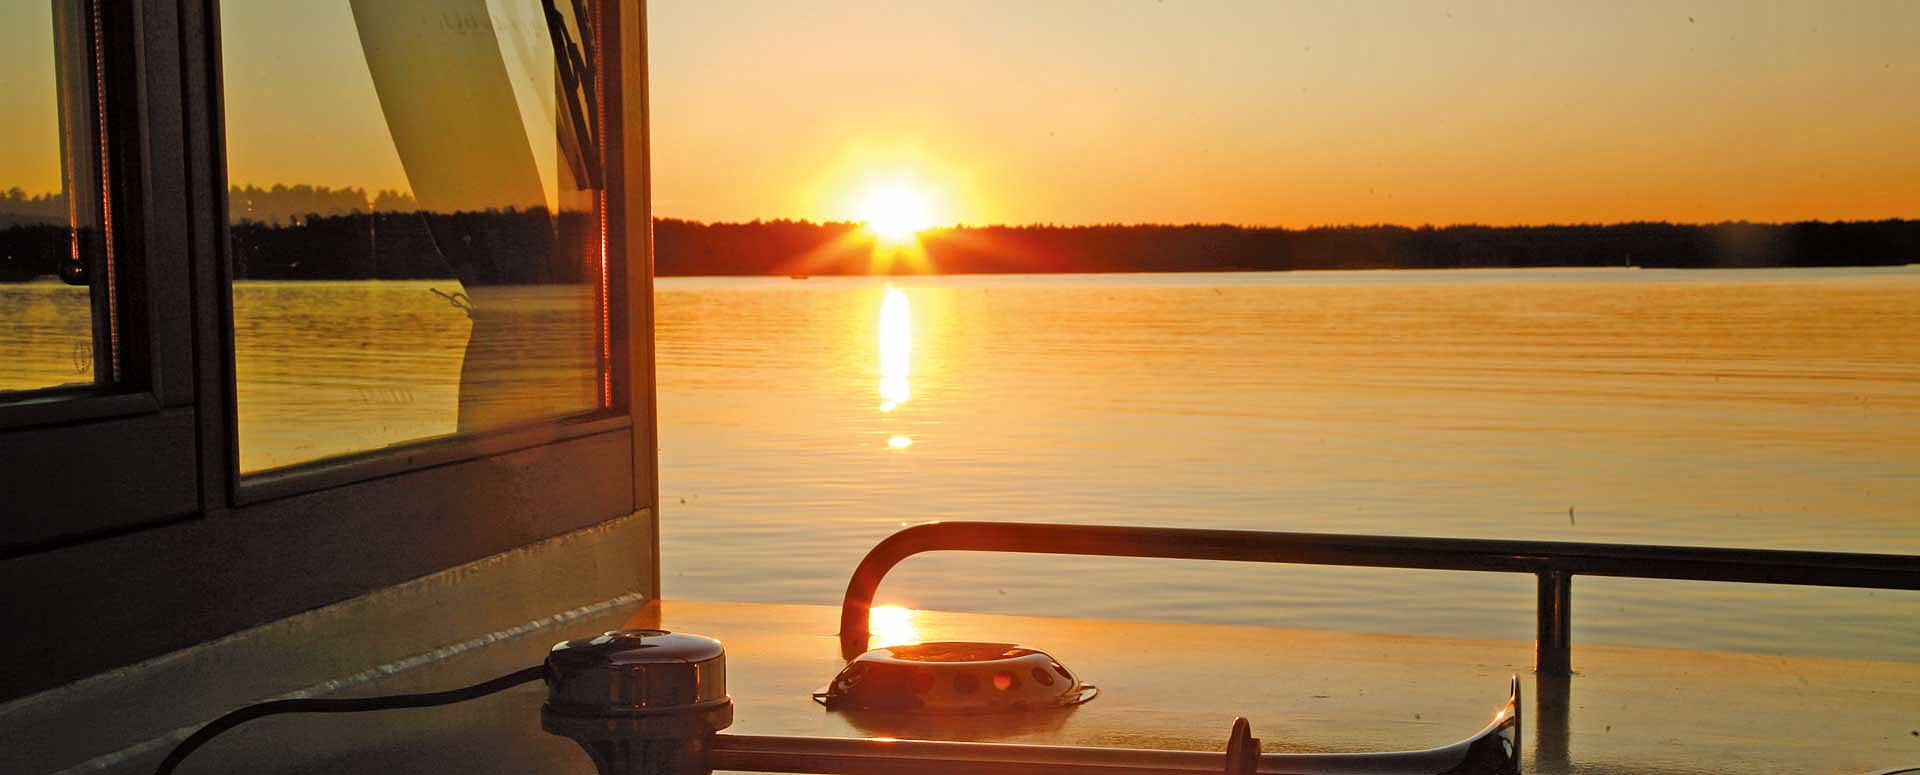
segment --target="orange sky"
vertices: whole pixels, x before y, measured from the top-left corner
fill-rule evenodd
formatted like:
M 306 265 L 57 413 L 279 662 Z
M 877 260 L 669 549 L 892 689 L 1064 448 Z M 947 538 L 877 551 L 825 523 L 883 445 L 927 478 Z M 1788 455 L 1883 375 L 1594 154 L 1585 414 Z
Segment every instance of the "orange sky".
M 871 170 L 908 169 L 945 195 L 945 219 L 972 222 L 1226 222 L 1264 224 L 1761 220 L 1920 217 L 1920 3 L 1603 3 L 1581 2 L 1442 3 L 1122 2 L 788 3 L 654 0 L 650 13 L 656 213 L 707 220 L 765 217 L 850 217 L 848 195 Z
M 1320 3 L 1090 0 L 1086 2 L 896 2 L 654 0 L 650 3 L 656 215 L 712 220 L 857 218 L 861 190 L 873 181 L 922 187 L 939 222 L 1227 222 L 1261 224 L 1772 220 L 1920 217 L 1920 10 L 1920 3 L 1590 3 L 1580 2 Z M 375 97 L 346 0 L 253 0 L 225 5 L 230 170 L 235 181 L 408 189 Z M 57 189 L 45 3 L 5 2 L 0 67 L 42 90 L 8 88 L 0 140 L 0 188 Z M 497 18 L 538 17 L 535 0 L 484 0 Z

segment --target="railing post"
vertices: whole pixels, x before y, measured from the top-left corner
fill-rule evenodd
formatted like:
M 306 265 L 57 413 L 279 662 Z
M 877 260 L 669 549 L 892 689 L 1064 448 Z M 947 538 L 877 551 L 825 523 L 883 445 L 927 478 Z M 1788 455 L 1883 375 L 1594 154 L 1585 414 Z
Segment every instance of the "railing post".
M 1536 572 L 1538 596 L 1537 600 L 1536 671 L 1540 675 L 1565 676 L 1570 674 L 1571 624 L 1571 574 L 1561 570 L 1545 570 Z
M 1535 695 L 1532 711 L 1534 750 L 1534 770 L 1552 773 L 1566 773 L 1570 768 L 1570 676 L 1539 672 L 1534 679 Z

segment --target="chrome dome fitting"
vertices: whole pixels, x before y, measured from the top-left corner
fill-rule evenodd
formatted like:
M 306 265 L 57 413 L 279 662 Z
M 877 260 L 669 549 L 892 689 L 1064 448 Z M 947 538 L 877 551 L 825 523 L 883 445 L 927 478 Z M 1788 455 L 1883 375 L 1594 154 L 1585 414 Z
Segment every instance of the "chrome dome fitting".
M 595 637 L 565 641 L 554 645 L 546 658 L 548 697 L 540 716 L 544 731 L 574 739 L 585 749 L 602 775 L 705 775 L 713 771 L 709 759 L 713 735 L 733 722 L 733 707 L 725 686 L 725 653 L 722 644 L 710 638 L 658 630 L 614 630 Z
M 831 710 L 925 714 L 986 714 L 1066 708 L 1091 700 L 1099 688 L 1083 683 L 1055 658 L 1041 651 L 1006 643 L 940 641 L 889 646 L 869 650 L 847 664 L 826 688 L 813 694 L 813 699 Z

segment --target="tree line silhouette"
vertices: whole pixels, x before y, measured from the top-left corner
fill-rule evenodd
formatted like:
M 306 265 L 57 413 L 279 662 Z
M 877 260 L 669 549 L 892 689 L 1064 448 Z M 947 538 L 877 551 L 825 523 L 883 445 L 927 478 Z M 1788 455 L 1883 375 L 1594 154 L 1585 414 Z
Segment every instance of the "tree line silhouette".
M 591 278 L 588 250 L 592 220 L 586 213 L 566 212 L 556 217 L 544 209 L 443 213 L 421 211 L 409 193 L 382 190 L 370 196 L 364 189 L 277 185 L 270 188 L 234 186 L 228 191 L 229 253 L 235 279 L 456 279 L 480 285 L 575 283 Z M 17 188 L 0 194 L 0 281 L 22 281 L 57 273 L 72 249 L 64 194 L 29 197 Z
M 312 217 L 286 226 L 246 222 L 230 224 L 230 255 L 235 279 L 423 279 L 456 278 L 467 284 L 508 285 L 587 282 L 597 270 L 597 260 L 590 261 L 587 250 L 592 219 L 585 213 L 567 212 L 556 219 L 543 208 L 524 210 L 442 213 L 423 212 L 369 213 Z
M 267 189 L 251 185 L 229 187 L 228 216 L 230 223 L 286 224 L 317 216 L 334 216 L 361 213 L 400 213 L 418 211 L 419 207 L 412 194 L 393 190 L 379 190 L 370 197 L 365 189 L 350 187 L 337 189 L 322 186 L 277 184 Z
M 1528 267 L 1747 267 L 1893 265 L 1920 262 L 1920 220 L 1852 222 L 1678 224 L 1659 222 L 1584 225 L 1411 227 L 1390 225 L 1331 226 L 1296 229 L 1209 225 L 981 226 L 931 230 L 920 237 L 924 260 L 881 262 L 884 271 L 957 273 L 1179 272 Z M 871 242 L 859 238 L 858 224 L 787 221 L 706 224 L 677 219 L 655 220 L 656 273 L 660 275 L 824 275 L 869 273 L 874 267 Z
M 922 234 L 913 260 L 875 261 L 875 246 L 857 223 L 783 220 L 709 223 L 663 217 L 654 221 L 656 275 L 846 275 L 876 272 L 1011 273 L 1254 271 L 1349 269 L 1535 267 L 1745 267 L 1895 265 L 1920 262 L 1920 220 L 1834 222 L 1677 224 L 1661 222 L 1526 226 L 1433 226 L 1357 225 L 1292 229 L 1222 225 L 976 226 L 932 230 Z M 543 209 L 448 213 L 425 212 L 404 192 L 280 185 L 229 189 L 230 254 L 237 279 L 407 279 L 456 277 L 478 285 L 580 282 L 590 277 L 590 219 L 586 213 L 551 214 Z M 18 281 L 55 273 L 70 250 L 64 195 L 29 196 L 16 187 L 0 194 L 0 280 Z

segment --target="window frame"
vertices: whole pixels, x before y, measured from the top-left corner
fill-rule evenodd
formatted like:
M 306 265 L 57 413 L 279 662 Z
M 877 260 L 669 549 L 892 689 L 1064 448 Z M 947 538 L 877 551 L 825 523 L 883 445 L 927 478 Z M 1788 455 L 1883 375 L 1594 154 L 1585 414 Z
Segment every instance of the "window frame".
M 136 171 L 143 195 L 140 287 L 155 371 L 148 392 L 81 396 L 26 410 L 24 401 L 0 406 L 0 463 L 69 450 L 81 454 L 149 446 L 169 448 L 190 495 L 185 508 L 157 507 L 98 530 L 0 553 L 0 628 L 25 635 L 0 648 L 0 657 L 37 666 L 0 679 L 0 699 L 35 691 L 559 535 L 637 514 L 645 515 L 651 546 L 633 547 L 642 593 L 658 597 L 657 454 L 653 372 L 651 223 L 647 171 L 644 2 L 586 0 L 597 12 L 606 176 L 605 279 L 610 405 L 595 411 L 475 434 L 440 438 L 241 477 L 238 464 L 231 267 L 229 263 L 219 0 L 134 0 L 143 73 L 142 110 L 143 165 Z M 39 505 L 125 516 L 92 503 L 61 505 L 71 491 L 44 486 L 26 498 Z M 138 423 L 157 416 L 182 427 L 159 437 Z M 20 428 L 10 422 L 33 411 L 57 424 Z M 141 488 L 93 487 L 129 501 Z M 86 637 L 98 632 L 140 632 L 137 638 Z
M 122 380 L 119 384 L 70 386 L 19 393 L 0 400 L 0 492 L 8 492 L 13 517 L 0 541 L 0 558 L 42 549 L 184 516 L 199 508 L 196 462 L 160 452 L 194 447 L 191 335 L 187 319 L 161 312 L 185 308 L 189 278 L 172 269 L 172 258 L 185 254 L 185 224 L 170 218 L 168 205 L 183 188 L 179 109 L 170 64 L 179 55 L 178 39 L 161 31 L 172 17 L 169 9 L 145 3 L 101 3 L 104 27 L 119 36 L 111 50 L 118 55 L 102 78 L 108 91 L 108 135 L 115 171 L 110 178 L 119 293 Z M 151 439 L 143 448 L 123 443 L 126 438 Z

